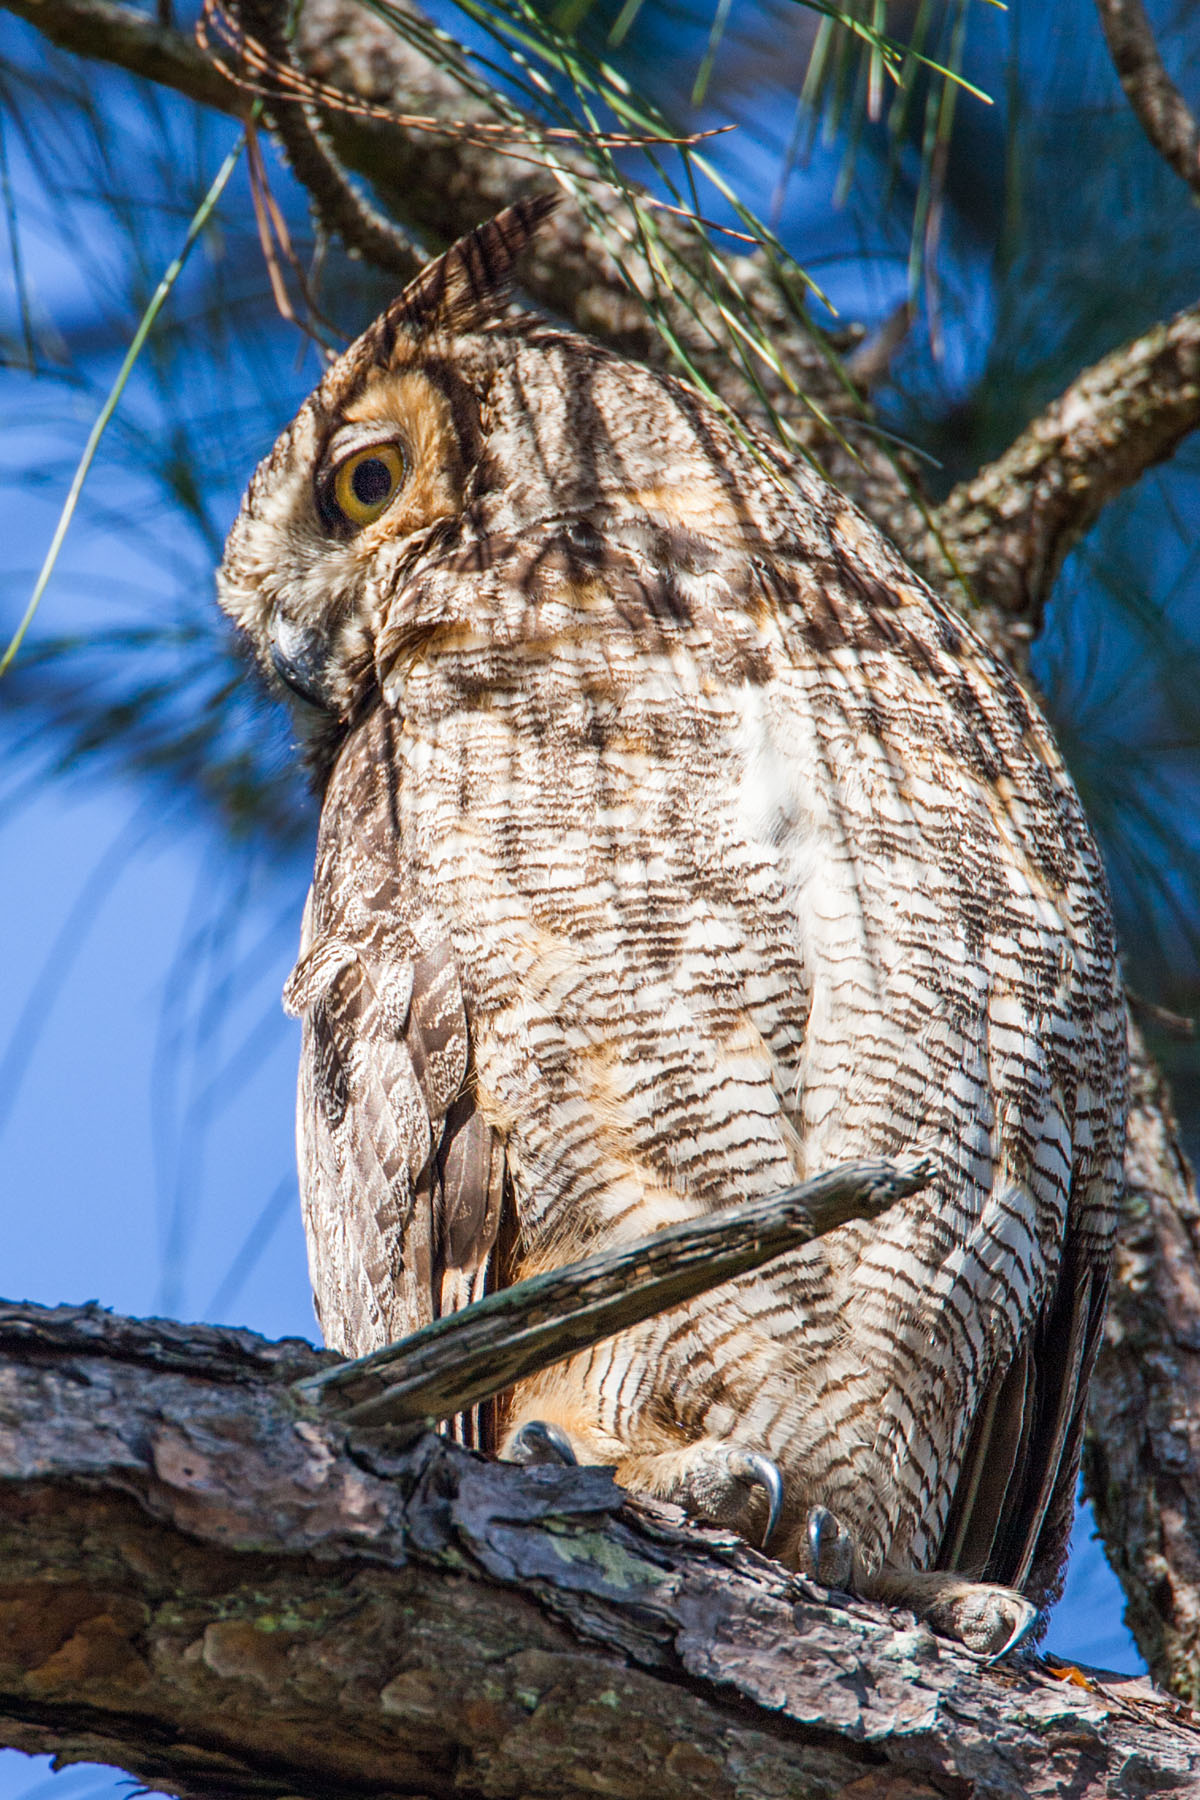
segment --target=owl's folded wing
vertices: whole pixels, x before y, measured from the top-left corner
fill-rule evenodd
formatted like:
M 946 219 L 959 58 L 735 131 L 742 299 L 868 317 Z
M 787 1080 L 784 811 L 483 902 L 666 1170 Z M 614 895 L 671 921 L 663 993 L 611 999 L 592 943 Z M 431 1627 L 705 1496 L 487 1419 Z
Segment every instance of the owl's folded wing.
M 392 1342 L 486 1291 L 500 1217 L 504 1175 L 504 1149 L 473 1103 L 465 1006 L 449 944 L 407 949 L 394 917 L 364 923 L 361 909 L 338 915 L 335 894 L 321 894 L 322 927 L 307 947 L 285 989 L 285 1005 L 305 1020 L 296 1128 L 301 1189 L 317 1309 L 327 1343 L 355 1356 Z
M 1050 1605 L 1058 1596 L 1073 1519 L 1087 1389 L 1100 1340 L 1107 1284 L 1107 1255 L 1094 1253 L 1086 1238 L 1069 1237 L 1057 1277 L 1028 1339 L 1005 1372 L 996 1376 L 977 1413 L 937 1566 L 1005 1583 L 1031 1595 L 1039 1605 Z

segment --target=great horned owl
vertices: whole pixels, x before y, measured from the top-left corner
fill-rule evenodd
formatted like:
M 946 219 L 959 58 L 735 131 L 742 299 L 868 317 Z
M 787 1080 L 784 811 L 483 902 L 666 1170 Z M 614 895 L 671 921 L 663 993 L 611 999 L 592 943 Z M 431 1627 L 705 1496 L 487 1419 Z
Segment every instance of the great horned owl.
M 582 1460 L 615 1464 L 621 1483 L 770 1541 L 788 1564 L 909 1605 L 979 1649 L 999 1649 L 1057 1589 L 1072 1509 L 1086 1386 L 1103 1305 L 1123 1142 L 1124 1016 L 1103 875 L 1075 793 L 1036 708 L 997 661 L 841 494 L 723 418 L 695 392 L 532 316 L 504 317 L 513 262 L 546 208 L 516 205 L 435 262 L 334 364 L 255 474 L 224 556 L 220 595 L 268 670 L 324 716 L 324 801 L 315 874 L 287 1004 L 305 1020 L 297 1136 L 312 1275 L 326 1340 L 350 1354 L 381 1346 L 484 1291 L 673 1221 L 777 1191 L 836 1162 L 933 1148 L 934 1184 L 873 1223 L 858 1223 L 516 1387 L 496 1426 L 501 1454 L 539 1438 Z

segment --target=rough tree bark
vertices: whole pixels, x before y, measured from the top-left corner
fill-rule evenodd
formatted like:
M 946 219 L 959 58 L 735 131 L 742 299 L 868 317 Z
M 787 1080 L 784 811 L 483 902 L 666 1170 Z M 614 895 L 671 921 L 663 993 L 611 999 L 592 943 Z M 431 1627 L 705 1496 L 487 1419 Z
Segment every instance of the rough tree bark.
M 291 1385 L 329 1362 L 296 1341 L 272 1346 L 248 1333 L 112 1319 L 95 1309 L 0 1308 L 0 1736 L 21 1749 L 116 1762 L 176 1795 L 451 1800 L 622 1800 L 932 1800 L 1072 1794 L 1078 1800 L 1200 1791 L 1200 1721 L 1137 1683 L 1084 1687 L 1030 1661 L 993 1668 L 903 1616 L 847 1599 L 840 1605 L 727 1534 L 690 1525 L 674 1509 L 627 1505 L 605 1470 L 491 1465 L 430 1433 L 401 1447 L 304 1410 Z
M 957 593 L 977 624 L 1021 671 L 1063 556 L 1105 505 L 1200 423 L 1200 328 L 1196 308 L 1118 348 L 1029 424 L 997 462 L 975 473 L 936 507 L 922 499 L 912 469 L 899 466 L 862 429 L 867 403 L 848 386 L 826 347 L 789 306 L 763 271 L 744 261 L 738 267 L 759 323 L 770 333 L 782 362 L 860 452 L 857 460 L 767 374 L 771 398 L 839 482 L 933 580 Z M 1128 1172 L 1130 1189 L 1106 1341 L 1093 1391 L 1094 1440 L 1088 1470 L 1101 1530 L 1130 1597 L 1130 1619 L 1156 1676 L 1192 1698 L 1200 1689 L 1200 1211 L 1164 1090 L 1136 1032 Z M 370 181 L 384 205 L 409 229 L 437 244 L 546 179 L 479 144 L 328 109 L 320 120 L 337 159 Z M 301 68 L 381 108 L 434 115 L 450 122 L 479 117 L 480 103 L 458 80 L 349 0 L 311 0 L 300 11 L 294 53 Z M 180 33 L 112 0 L 1 0 L 64 48 L 126 67 L 213 107 L 242 112 L 246 98 Z M 569 198 L 528 268 L 527 291 L 540 303 L 632 354 L 660 363 L 666 357 L 642 309 L 614 272 L 601 239 Z M 1097 0 L 1128 96 L 1153 142 L 1195 186 L 1195 122 L 1166 78 L 1138 0 Z M 745 383 L 681 310 L 675 320 L 708 380 L 733 405 L 748 410 L 753 402 Z M 856 1767 L 864 1800 L 883 1768 L 900 1769 L 872 1724 L 842 1769 Z M 768 1581 L 752 1554 L 707 1548 L 724 1567 Z M 148 1489 L 131 1476 L 122 1501 L 111 1505 L 145 1511 Z M 937 1786 L 933 1765 L 912 1767 L 913 1795 Z M 945 1721 L 966 1703 L 956 1689 L 947 1711 L 914 1735 L 946 1729 Z M 779 1731 L 793 1731 L 798 1701 L 779 1699 Z M 855 1704 L 876 1706 L 875 1676 L 862 1675 Z M 598 201 L 619 233 L 623 204 L 616 196 Z M 36 1748 L 67 1728 L 70 1706 L 38 1738 Z M 460 1470 L 455 1457 L 440 1453 L 428 1466 Z M 422 1582 L 449 1562 L 419 1562 Z M 938 1669 L 957 1668 L 953 1653 L 939 1648 Z M 82 1508 L 85 1487 L 60 1476 Z M 163 1743 L 171 1730 L 160 1719 L 149 1733 Z M 128 1758 L 113 1740 L 95 1753 Z M 53 1580 L 49 1552 L 35 1580 Z M 1091 1725 L 1079 1726 L 1079 1745 L 1092 1744 Z M 270 1633 L 250 1623 L 248 1645 Z M 343 1694 L 358 1693 L 347 1664 Z M 976 1775 L 949 1776 L 937 1792 Z M 870 1758 L 856 1762 L 863 1744 L 875 1744 Z M 453 1607 L 453 1582 L 446 1582 L 446 1607 Z

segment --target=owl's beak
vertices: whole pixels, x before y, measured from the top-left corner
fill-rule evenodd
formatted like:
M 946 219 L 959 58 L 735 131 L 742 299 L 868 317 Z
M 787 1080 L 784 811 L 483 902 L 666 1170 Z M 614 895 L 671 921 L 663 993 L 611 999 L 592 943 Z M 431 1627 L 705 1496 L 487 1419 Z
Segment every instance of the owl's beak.
M 272 623 L 270 638 L 270 655 L 272 664 L 280 679 L 295 693 L 311 705 L 333 712 L 338 710 L 325 678 L 328 661 L 328 642 L 324 635 L 300 625 L 284 615 L 277 614 Z

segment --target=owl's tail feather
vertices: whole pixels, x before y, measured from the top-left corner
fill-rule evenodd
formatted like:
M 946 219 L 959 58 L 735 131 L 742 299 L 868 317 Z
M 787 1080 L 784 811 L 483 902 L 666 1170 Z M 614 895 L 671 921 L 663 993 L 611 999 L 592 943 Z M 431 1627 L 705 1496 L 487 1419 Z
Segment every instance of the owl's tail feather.
M 723 1209 L 499 1290 L 438 1320 L 394 1344 L 297 1384 L 299 1396 L 357 1425 L 410 1429 L 413 1433 L 489 1399 L 534 1374 L 648 1318 L 670 1310 L 853 1219 L 870 1219 L 924 1187 L 933 1173 L 932 1161 L 923 1157 L 900 1162 L 868 1161 L 845 1164 L 770 1198 Z

